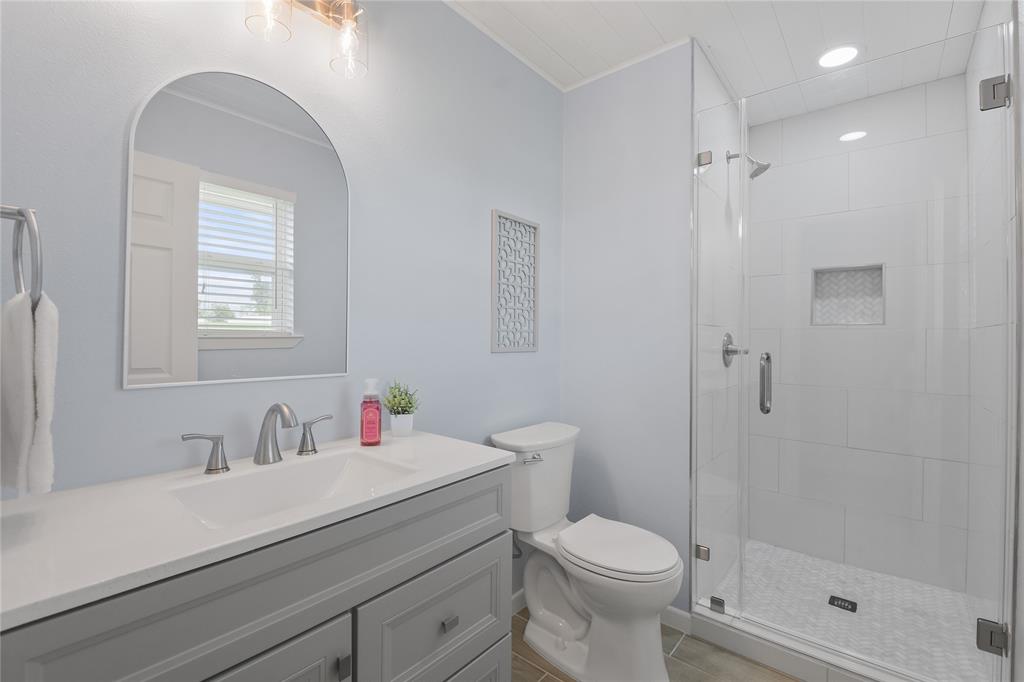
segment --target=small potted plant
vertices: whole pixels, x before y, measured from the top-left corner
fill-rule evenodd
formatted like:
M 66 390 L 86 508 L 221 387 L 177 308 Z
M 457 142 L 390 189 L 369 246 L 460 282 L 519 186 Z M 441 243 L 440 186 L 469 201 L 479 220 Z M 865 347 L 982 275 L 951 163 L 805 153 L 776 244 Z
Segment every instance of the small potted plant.
M 419 405 L 419 401 L 415 390 L 411 391 L 408 387 L 395 381 L 388 388 L 383 402 L 391 417 L 391 427 L 392 435 L 396 437 L 403 437 L 408 436 L 412 433 L 414 415 Z

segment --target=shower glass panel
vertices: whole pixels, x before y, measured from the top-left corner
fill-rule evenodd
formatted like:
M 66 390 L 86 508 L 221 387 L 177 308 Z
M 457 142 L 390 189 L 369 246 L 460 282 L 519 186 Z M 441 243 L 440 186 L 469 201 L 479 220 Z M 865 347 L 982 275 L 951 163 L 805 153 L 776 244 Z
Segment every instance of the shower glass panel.
M 1009 680 L 1009 660 L 976 647 L 976 619 L 1008 622 L 1011 574 L 1014 400 L 1015 227 L 1011 108 L 979 109 L 979 81 L 1009 72 L 1008 27 L 1002 24 L 854 66 L 776 91 L 730 101 L 700 50 L 695 50 L 695 141 L 697 152 L 711 151 L 711 164 L 696 166 L 694 189 L 696 280 L 693 469 L 693 536 L 704 559 L 693 559 L 692 592 L 695 614 L 780 640 L 835 664 L 883 679 L 952 680 Z M 722 338 L 730 332 L 737 354 L 723 357 Z M 770 380 L 762 368 L 770 355 Z
M 724 367 L 723 341 L 728 333 L 735 339 L 745 339 L 742 257 L 740 219 L 746 185 L 742 178 L 744 164 L 726 159 L 729 152 L 743 148 L 742 103 L 729 102 L 723 91 L 712 100 L 713 105 L 696 113 L 696 148 L 711 151 L 711 162 L 696 167 L 694 206 L 698 257 L 697 272 L 699 297 L 696 320 L 697 370 L 693 450 L 695 543 L 710 549 L 706 560 L 693 561 L 694 600 L 709 607 L 711 596 L 724 601 L 722 608 L 731 611 L 738 602 L 739 583 L 733 578 L 728 592 L 721 589 L 729 575 L 736 575 L 741 557 L 740 526 L 742 520 L 740 486 L 741 447 L 745 447 L 745 420 L 742 408 L 740 373 L 743 363 L 732 358 L 731 367 Z

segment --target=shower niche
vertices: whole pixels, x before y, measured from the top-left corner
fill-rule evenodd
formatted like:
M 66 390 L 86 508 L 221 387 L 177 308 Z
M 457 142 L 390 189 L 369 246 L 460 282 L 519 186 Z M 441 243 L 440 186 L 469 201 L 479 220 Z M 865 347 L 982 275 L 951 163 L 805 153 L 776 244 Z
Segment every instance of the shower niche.
M 885 323 L 884 269 L 881 264 L 867 266 L 815 269 L 813 273 L 812 287 L 811 325 L 879 325 Z

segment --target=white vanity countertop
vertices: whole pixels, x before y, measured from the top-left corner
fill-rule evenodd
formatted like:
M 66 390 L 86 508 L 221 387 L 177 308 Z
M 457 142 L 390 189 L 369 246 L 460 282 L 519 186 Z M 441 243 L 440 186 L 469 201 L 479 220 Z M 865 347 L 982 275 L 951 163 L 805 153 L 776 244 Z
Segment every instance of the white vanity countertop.
M 380 447 L 360 447 L 356 438 L 320 444 L 320 455 L 297 457 L 292 450 L 284 452 L 284 462 L 258 467 L 249 459 L 231 460 L 231 472 L 207 477 L 201 467 L 2 502 L 0 544 L 0 626 L 4 630 L 145 585 L 344 520 L 513 462 L 514 454 L 501 450 L 432 434 L 416 433 L 407 438 L 393 438 L 386 434 Z M 175 491 L 197 491 L 203 486 L 233 477 L 245 487 L 245 477 L 259 476 L 265 482 L 295 480 L 298 468 L 319 460 L 318 469 L 326 467 L 341 471 L 337 484 L 328 483 L 309 501 L 250 519 L 245 515 L 218 525 L 203 519 Z M 361 470 L 377 466 L 408 469 L 396 480 L 364 486 L 345 486 L 344 460 L 354 454 Z M 238 507 L 244 512 L 245 499 L 238 499 Z

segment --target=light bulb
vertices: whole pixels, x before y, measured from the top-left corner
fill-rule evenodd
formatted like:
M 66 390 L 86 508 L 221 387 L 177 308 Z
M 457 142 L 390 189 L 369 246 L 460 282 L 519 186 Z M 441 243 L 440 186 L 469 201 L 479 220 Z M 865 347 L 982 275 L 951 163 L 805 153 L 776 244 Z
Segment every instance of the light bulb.
M 252 0 L 246 4 L 246 12 L 245 25 L 250 32 L 267 42 L 283 43 L 289 40 L 292 34 L 291 26 L 292 16 L 292 0 Z
M 329 66 L 336 72 L 340 73 L 347 79 L 353 79 L 366 75 L 368 63 L 367 38 L 367 22 L 365 10 L 351 0 L 340 0 L 332 11 L 333 25 L 338 34 L 333 39 L 332 54 Z
M 358 47 L 359 42 L 356 25 L 355 21 L 345 21 L 343 25 L 339 39 L 340 43 L 339 47 L 343 55 L 349 57 L 353 57 Z

